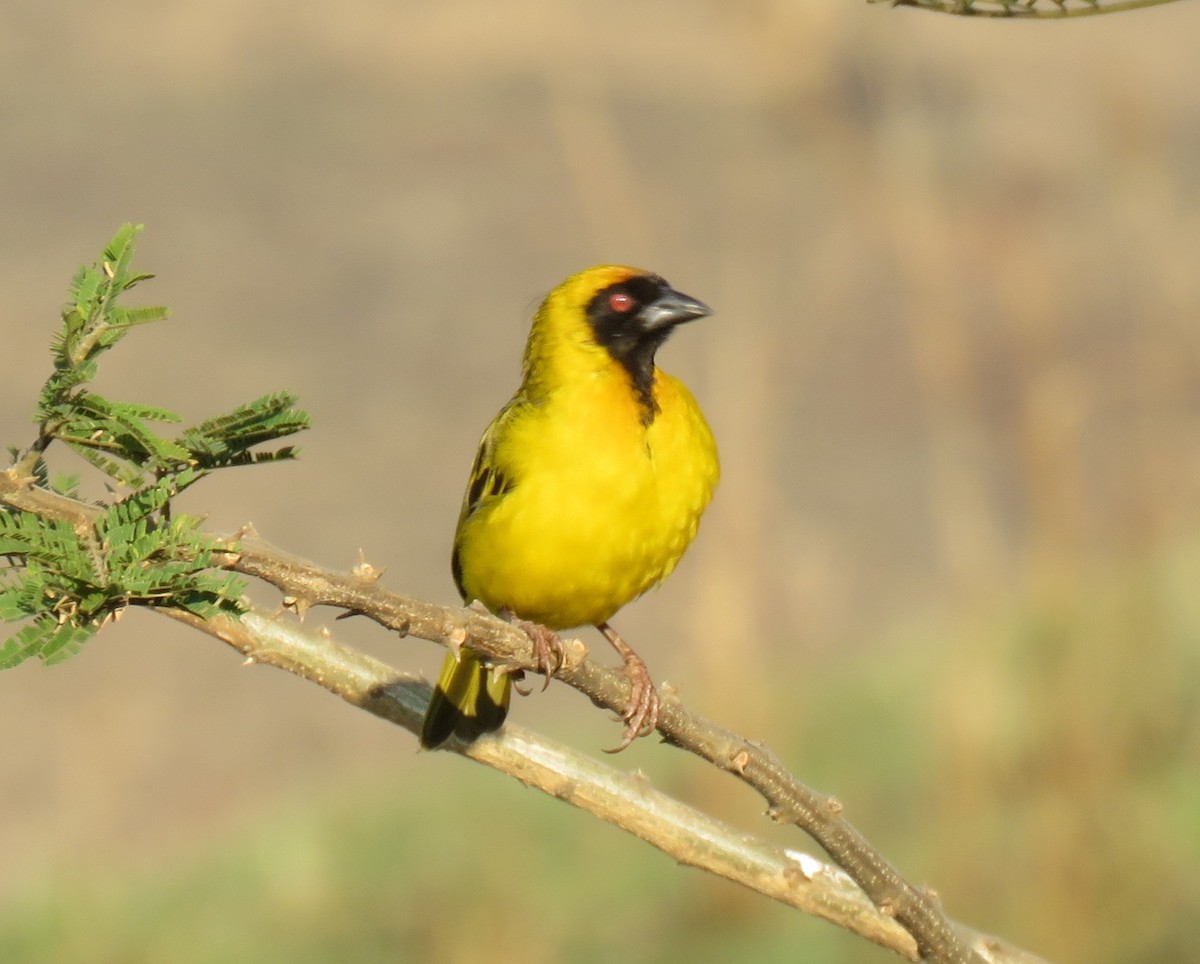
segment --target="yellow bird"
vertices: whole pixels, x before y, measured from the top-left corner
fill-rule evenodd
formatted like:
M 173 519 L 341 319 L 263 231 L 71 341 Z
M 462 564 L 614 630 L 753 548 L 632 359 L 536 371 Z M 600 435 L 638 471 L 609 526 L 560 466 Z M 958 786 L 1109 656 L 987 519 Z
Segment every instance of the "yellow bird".
M 708 306 L 671 288 L 661 277 L 632 267 L 603 265 L 575 274 L 552 291 L 536 312 L 525 351 L 521 387 L 482 434 L 453 540 L 452 573 L 462 598 L 517 621 L 533 638 L 547 683 L 561 659 L 561 644 L 553 631 L 584 625 L 596 625 L 623 658 L 633 688 L 620 750 L 657 725 L 658 698 L 644 663 L 607 623 L 615 612 L 669 575 L 692 540 L 720 476 L 714 438 L 693 396 L 681 382 L 655 367 L 655 354 L 676 325 L 711 314 Z M 424 720 L 420 743 L 434 748 L 454 734 L 468 740 L 499 727 L 506 716 L 511 691 L 510 668 L 488 667 L 465 647 L 449 653 Z

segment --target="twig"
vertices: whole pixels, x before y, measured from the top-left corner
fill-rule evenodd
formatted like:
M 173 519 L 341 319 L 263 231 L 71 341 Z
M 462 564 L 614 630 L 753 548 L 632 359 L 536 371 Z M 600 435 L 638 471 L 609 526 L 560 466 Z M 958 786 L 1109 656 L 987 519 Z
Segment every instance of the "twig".
M 934 12 L 965 16 L 1019 19 L 1039 19 L 1044 20 L 1091 16 L 1121 12 L 1169 3 L 1175 0 L 1073 0 L 1047 0 L 1039 5 L 1039 0 L 867 0 L 868 3 L 887 3 L 893 6 L 909 6 Z

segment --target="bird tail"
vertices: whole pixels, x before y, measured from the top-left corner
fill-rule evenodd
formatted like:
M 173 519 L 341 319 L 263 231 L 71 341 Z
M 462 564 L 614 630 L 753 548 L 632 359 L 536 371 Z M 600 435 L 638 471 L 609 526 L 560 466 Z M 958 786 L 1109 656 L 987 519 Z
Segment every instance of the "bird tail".
M 479 658 L 464 648 L 448 654 L 424 718 L 420 740 L 422 747 L 434 748 L 442 744 L 453 734 L 468 741 L 499 728 L 507 715 L 511 692 L 511 675 L 488 669 Z

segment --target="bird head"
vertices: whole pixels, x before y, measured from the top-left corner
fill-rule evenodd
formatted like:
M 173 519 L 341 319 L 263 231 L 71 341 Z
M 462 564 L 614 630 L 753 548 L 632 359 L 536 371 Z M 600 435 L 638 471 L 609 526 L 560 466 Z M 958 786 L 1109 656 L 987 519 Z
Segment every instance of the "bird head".
M 676 325 L 710 315 L 712 310 L 696 299 L 675 290 L 660 275 L 627 266 L 600 265 L 571 276 L 549 294 L 537 313 L 526 353 L 526 378 L 536 378 L 540 364 L 569 363 L 574 368 L 590 365 L 594 370 L 617 362 L 629 375 L 635 389 L 652 414 L 655 353 Z

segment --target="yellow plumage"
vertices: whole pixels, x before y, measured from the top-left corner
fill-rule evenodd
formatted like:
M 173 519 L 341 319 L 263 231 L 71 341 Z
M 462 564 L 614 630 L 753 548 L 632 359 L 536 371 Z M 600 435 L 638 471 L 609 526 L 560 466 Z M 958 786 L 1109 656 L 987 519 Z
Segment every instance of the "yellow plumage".
M 598 266 L 571 277 L 551 292 L 536 314 L 526 348 L 522 385 L 482 436 L 454 540 L 453 571 L 464 601 L 479 600 L 490 609 L 557 630 L 588 624 L 603 626 L 617 610 L 668 576 L 692 540 L 719 478 L 718 458 L 713 437 L 694 398 L 682 383 L 654 367 L 654 353 L 675 325 L 708 314 L 707 307 L 674 291 L 659 277 L 625 266 Z M 425 721 L 422 743 L 435 746 L 454 732 L 468 739 L 501 725 L 509 698 L 508 675 L 487 672 L 475 656 L 463 650 L 449 655 Z

